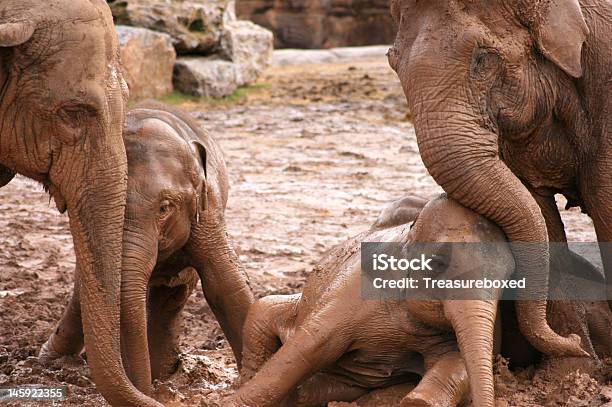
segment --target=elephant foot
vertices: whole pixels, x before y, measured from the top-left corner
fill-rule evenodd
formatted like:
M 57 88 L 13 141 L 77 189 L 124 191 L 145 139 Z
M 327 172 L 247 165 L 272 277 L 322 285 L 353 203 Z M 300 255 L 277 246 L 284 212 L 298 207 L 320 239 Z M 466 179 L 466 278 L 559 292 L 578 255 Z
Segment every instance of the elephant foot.
M 49 368 L 78 367 L 85 365 L 85 360 L 78 354 L 67 355 L 54 351 L 47 340 L 42 346 L 39 352 L 38 359 L 39 363 L 43 366 Z

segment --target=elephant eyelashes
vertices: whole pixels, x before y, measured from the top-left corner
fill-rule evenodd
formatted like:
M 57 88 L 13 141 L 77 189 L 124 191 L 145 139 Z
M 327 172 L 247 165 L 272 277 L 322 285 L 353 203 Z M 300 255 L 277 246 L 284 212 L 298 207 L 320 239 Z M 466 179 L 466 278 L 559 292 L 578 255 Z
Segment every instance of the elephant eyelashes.
M 501 64 L 501 59 L 498 54 L 490 50 L 481 48 L 476 51 L 473 58 L 470 70 L 471 77 L 478 80 L 485 80 L 491 78 L 498 70 Z
M 95 109 L 86 105 L 73 105 L 63 107 L 57 110 L 56 114 L 59 119 L 59 124 L 60 130 L 57 137 L 63 142 L 69 144 L 73 144 L 77 142 L 82 138 L 89 123 L 96 115 Z
M 159 212 L 160 218 L 164 219 L 164 218 L 168 216 L 171 210 L 171 204 L 168 200 L 164 200 L 160 205 Z

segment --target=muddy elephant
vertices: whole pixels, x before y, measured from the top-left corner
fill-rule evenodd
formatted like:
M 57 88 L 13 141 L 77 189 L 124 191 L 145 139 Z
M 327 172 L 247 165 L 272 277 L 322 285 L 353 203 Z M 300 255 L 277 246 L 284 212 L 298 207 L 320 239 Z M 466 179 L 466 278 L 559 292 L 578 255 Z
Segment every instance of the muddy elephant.
M 607 0 L 563 0 L 541 1 L 510 0 L 488 1 L 447 0 L 441 1 L 392 0 L 391 12 L 399 27 L 395 43 L 388 53 L 390 64 L 400 78 L 414 121 L 420 154 L 430 174 L 452 198 L 498 224 L 511 241 L 533 243 L 513 252 L 520 273 L 528 278 L 533 301 L 516 302 L 521 330 L 533 345 L 548 355 L 576 355 L 581 353 L 577 337 L 560 337 L 546 322 L 546 301 L 550 255 L 548 242 L 566 241 L 565 231 L 553 195 L 564 194 L 570 206 L 579 206 L 593 219 L 599 243 L 612 241 L 612 141 L 609 130 L 612 126 L 610 98 L 612 83 L 612 3 Z M 612 281 L 612 250 L 602 250 L 607 282 Z
M 128 178 L 127 201 L 123 239 L 123 263 L 121 293 L 121 343 L 126 371 L 137 388 L 149 395 L 152 391 L 151 380 L 165 374 L 177 361 L 176 345 L 179 313 L 196 283 L 193 276 L 199 274 L 205 298 L 219 322 L 232 348 L 239 366 L 242 353 L 242 328 L 248 310 L 254 299 L 246 274 L 228 239 L 224 214 L 228 197 L 228 179 L 226 166 L 219 146 L 205 130 L 201 128 L 189 114 L 155 102 L 145 102 L 127 113 L 124 136 L 128 160 Z M 74 295 L 57 328 L 44 346 L 46 357 L 53 360 L 66 355 L 79 355 L 83 346 L 79 297 L 84 295 L 76 286 Z
M 120 339 L 119 312 L 122 235 L 127 183 L 126 156 L 121 134 L 128 91 L 121 74 L 117 40 L 110 11 L 104 0 L 2 0 L 0 6 L 0 186 L 6 185 L 18 173 L 40 182 L 53 198 L 60 212 L 68 212 L 79 270 L 76 277 L 82 293 L 81 304 L 85 337 L 89 351 L 88 359 L 94 381 L 98 389 L 109 402 L 116 405 L 154 406 L 158 404 L 135 389 L 123 370 L 119 348 Z
M 471 399 L 475 406 L 494 406 L 492 354 L 501 353 L 510 360 L 525 356 L 525 340 L 516 329 L 516 317 L 509 301 L 497 301 L 501 294 L 500 290 L 463 291 L 464 300 L 450 300 L 448 294 L 431 291 L 423 298 L 407 296 L 401 300 L 388 297 L 382 301 L 363 289 L 363 284 L 369 284 L 362 273 L 360 247 L 362 242 L 399 242 L 417 250 L 433 246 L 437 279 L 506 278 L 514 272 L 515 264 L 511 249 L 504 235 L 496 225 L 443 195 L 428 203 L 422 199 L 409 196 L 388 205 L 371 229 L 330 250 L 309 276 L 302 294 L 264 297 L 251 306 L 244 329 L 242 387 L 227 403 L 237 406 L 320 406 L 332 401 L 353 401 L 371 392 L 422 377 L 417 387 L 403 398 L 402 406 L 453 406 Z M 606 303 L 583 302 L 588 326 L 587 336 L 595 345 L 600 357 L 609 357 L 612 345 L 609 330 L 612 317 Z M 574 368 L 595 366 L 590 358 L 573 358 Z M 502 313 L 498 303 L 505 305 L 509 313 Z M 586 267 L 586 260 L 576 255 L 577 259 Z M 532 355 L 528 363 L 538 362 Z M 428 288 L 419 286 L 418 293 Z
M 494 405 L 492 358 L 494 349 L 493 334 L 496 321 L 497 301 L 488 299 L 452 300 L 387 299 L 375 300 L 363 295 L 360 245 L 362 241 L 407 243 L 407 247 L 423 242 L 441 242 L 435 253 L 436 262 L 444 268 L 437 278 L 464 276 L 468 269 L 489 270 L 492 276 L 507 278 L 514 270 L 513 256 L 507 244 L 493 245 L 494 249 L 474 255 L 467 247 L 449 246 L 443 242 L 505 242 L 505 238 L 499 227 L 443 196 L 428 203 L 421 211 L 424 201 L 411 197 L 397 202 L 383 213 L 372 229 L 330 250 L 308 278 L 303 293 L 297 295 L 265 297 L 254 304 L 248 315 L 244 333 L 243 384 L 231 401 L 234 405 L 253 407 L 283 405 L 319 406 L 331 401 L 353 401 L 367 392 L 407 381 L 416 375 L 423 376 L 418 386 L 403 399 L 402 405 L 454 406 L 463 400 L 469 400 L 470 381 L 473 401 L 478 407 Z

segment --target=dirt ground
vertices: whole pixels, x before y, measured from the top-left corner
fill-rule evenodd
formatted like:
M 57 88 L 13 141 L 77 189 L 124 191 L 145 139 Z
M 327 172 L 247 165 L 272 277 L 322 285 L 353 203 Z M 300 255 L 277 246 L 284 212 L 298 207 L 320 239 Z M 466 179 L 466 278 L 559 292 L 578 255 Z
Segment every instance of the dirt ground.
M 271 69 L 245 97 L 231 103 L 181 103 L 218 139 L 226 154 L 232 185 L 227 216 L 230 231 L 257 295 L 299 292 L 309 270 L 328 248 L 369 227 L 385 203 L 409 193 L 431 198 L 441 191 L 424 169 L 418 153 L 414 132 L 399 81 L 382 58 L 346 64 L 310 65 Z M 22 384 L 68 385 L 69 400 L 55 403 L 62 406 L 104 405 L 82 364 L 60 369 L 42 369 L 35 356 L 61 314 L 72 287 L 74 255 L 66 216 L 60 215 L 39 186 L 22 178 L 18 178 L 0 191 L 0 387 Z M 236 376 L 236 366 L 226 343 L 200 291 L 191 297 L 185 313 L 185 332 L 182 338 L 182 363 L 177 373 L 168 381 L 157 384 L 158 397 L 169 406 L 217 406 L 221 396 L 229 391 Z M 599 406 L 611 403 L 612 391 L 609 365 L 605 375 L 574 372 L 560 379 L 547 374 L 546 368 L 533 368 L 511 373 L 501 361 L 497 366 L 499 406 Z M 576 210 L 563 212 L 570 241 L 595 241 L 590 220 Z M 373 396 L 368 405 L 397 405 L 394 401 Z

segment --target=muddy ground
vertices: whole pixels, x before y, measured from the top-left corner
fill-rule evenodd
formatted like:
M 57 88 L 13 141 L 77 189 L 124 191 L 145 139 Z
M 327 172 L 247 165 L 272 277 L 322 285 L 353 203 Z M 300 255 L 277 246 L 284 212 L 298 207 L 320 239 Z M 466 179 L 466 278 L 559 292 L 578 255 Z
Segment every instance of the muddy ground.
M 189 110 L 218 139 L 226 154 L 232 186 L 227 214 L 229 229 L 258 296 L 299 291 L 308 272 L 325 250 L 368 227 L 385 203 L 409 193 L 431 198 L 441 191 L 427 173 L 419 157 L 414 132 L 399 82 L 384 58 L 349 63 L 271 68 L 255 87 L 242 93 L 246 95 L 219 103 L 172 100 Z M 20 177 L 0 191 L 0 387 L 21 384 L 68 385 L 70 398 L 58 406 L 105 405 L 88 376 L 87 367 L 80 365 L 55 369 L 42 369 L 35 357 L 60 315 L 71 291 L 74 257 L 66 216 L 60 215 L 39 186 Z M 217 406 L 220 396 L 230 391 L 237 369 L 227 345 L 201 293 L 197 292 L 190 299 L 185 315 L 182 364 L 172 379 L 157 386 L 158 396 L 169 405 Z M 535 406 L 542 405 L 601 406 L 611 401 L 610 377 L 574 373 L 562 379 L 550 377 L 545 369 L 533 368 L 511 373 L 502 363 L 497 366 L 499 405 Z M 570 241 L 593 241 L 595 237 L 590 220 L 576 210 L 563 212 Z M 373 405 L 395 405 L 394 401 L 374 397 Z

